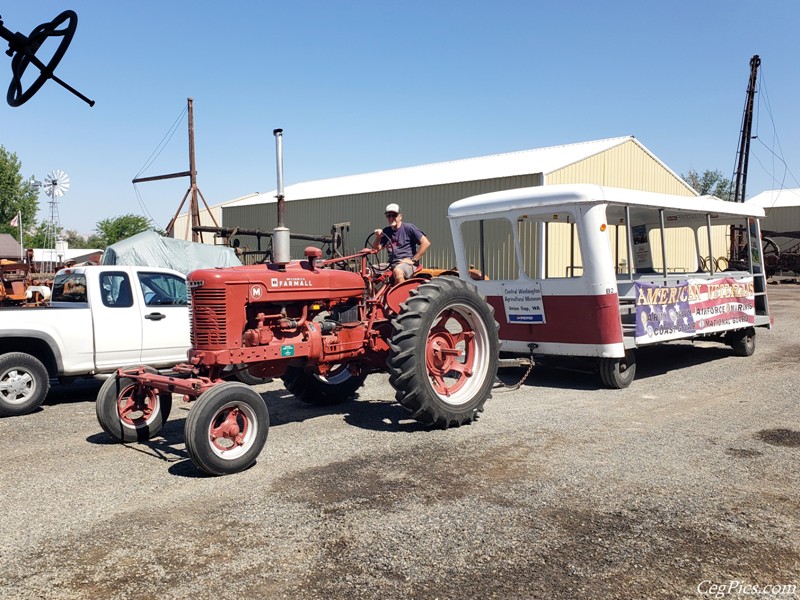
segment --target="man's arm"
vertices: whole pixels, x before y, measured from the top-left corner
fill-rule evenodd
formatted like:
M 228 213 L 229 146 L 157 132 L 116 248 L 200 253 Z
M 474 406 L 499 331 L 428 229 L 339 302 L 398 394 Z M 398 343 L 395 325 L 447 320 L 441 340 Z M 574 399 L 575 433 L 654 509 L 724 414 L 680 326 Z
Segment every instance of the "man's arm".
M 382 241 L 384 234 L 382 229 L 375 229 L 374 232 L 375 239 L 373 240 L 372 247 L 373 250 L 377 250 L 382 247 Z
M 412 259 L 414 263 L 418 263 L 421 258 L 427 251 L 431 244 L 427 237 L 423 234 L 419 242 L 419 246 L 416 253 Z

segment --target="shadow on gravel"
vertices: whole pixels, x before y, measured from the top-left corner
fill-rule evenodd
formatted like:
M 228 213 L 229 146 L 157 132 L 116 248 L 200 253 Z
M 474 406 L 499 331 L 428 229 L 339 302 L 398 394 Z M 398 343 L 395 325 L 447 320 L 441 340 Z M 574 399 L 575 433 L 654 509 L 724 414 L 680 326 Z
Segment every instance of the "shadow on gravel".
M 93 378 L 75 380 L 74 382 L 62 384 L 57 383 L 53 383 L 43 403 L 44 406 L 51 406 L 57 404 L 68 404 L 86 402 L 94 403 L 98 392 L 103 382 Z
M 364 429 L 376 431 L 396 433 L 408 433 L 432 430 L 426 427 L 411 417 L 411 413 L 398 403 L 371 401 L 353 403 L 349 412 L 344 415 L 345 423 Z
M 787 429 L 772 429 L 759 431 L 756 435 L 757 438 L 766 443 L 775 446 L 795 448 L 800 448 L 800 431 L 796 431 Z
M 640 348 L 636 349 L 636 376 L 633 385 L 638 381 L 662 375 L 688 367 L 700 365 L 733 356 L 730 347 L 720 345 L 701 346 L 687 343 L 675 343 Z M 595 365 L 592 361 L 578 359 L 572 360 L 547 357 L 545 363 L 536 365 L 522 386 L 527 387 L 549 387 L 587 391 L 605 389 Z M 498 378 L 504 385 L 515 385 L 525 373 L 525 369 L 520 367 L 498 369 Z M 497 390 L 503 389 L 498 386 Z
M 185 419 L 181 418 L 167 421 L 157 436 L 149 440 L 138 442 L 125 443 L 117 442 L 103 431 L 87 436 L 86 441 L 95 445 L 120 445 L 131 451 L 148 455 L 168 463 L 176 463 L 177 461 L 188 462 L 192 469 L 194 468 L 187 453 L 182 447 L 184 443 L 184 429 Z
M 364 429 L 389 432 L 413 432 L 427 429 L 410 417 L 410 413 L 400 405 L 393 401 L 359 401 L 357 395 L 350 399 L 335 405 L 319 406 L 304 403 L 297 400 L 290 393 L 282 391 L 260 393 L 267 405 L 270 416 L 270 428 L 289 423 L 298 423 L 309 419 L 332 415 L 341 415 L 347 423 Z
M 357 403 L 352 399 L 334 405 L 318 406 L 301 402 L 288 392 L 283 390 L 264 392 L 260 393 L 265 402 L 269 411 L 271 427 L 278 426 L 289 423 L 297 423 L 322 416 L 347 413 L 352 405 Z

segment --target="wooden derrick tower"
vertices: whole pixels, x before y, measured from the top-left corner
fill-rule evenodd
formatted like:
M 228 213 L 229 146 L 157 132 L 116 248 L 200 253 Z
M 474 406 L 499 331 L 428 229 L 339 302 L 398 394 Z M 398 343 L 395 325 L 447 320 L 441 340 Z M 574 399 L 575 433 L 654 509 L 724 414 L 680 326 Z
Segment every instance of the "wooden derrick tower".
M 175 214 L 166 227 L 166 236 L 172 235 L 175 223 L 188 197 L 193 242 L 202 242 L 203 240 L 201 228 L 198 197 L 201 199 L 215 226 L 219 226 L 204 197 L 197 184 L 197 174 L 195 158 L 193 103 L 193 98 L 188 98 L 189 166 L 189 170 L 170 174 L 132 179 L 133 184 L 142 182 L 168 179 L 189 176 L 190 184 Z

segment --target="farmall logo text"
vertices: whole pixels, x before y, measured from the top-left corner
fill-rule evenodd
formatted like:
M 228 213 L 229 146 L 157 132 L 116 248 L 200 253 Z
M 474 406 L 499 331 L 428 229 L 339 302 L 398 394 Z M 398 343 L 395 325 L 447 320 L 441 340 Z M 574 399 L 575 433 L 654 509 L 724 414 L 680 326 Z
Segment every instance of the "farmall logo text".
M 312 282 L 302 277 L 289 277 L 284 279 L 274 278 L 271 279 L 271 287 L 275 288 L 290 287 L 313 287 Z

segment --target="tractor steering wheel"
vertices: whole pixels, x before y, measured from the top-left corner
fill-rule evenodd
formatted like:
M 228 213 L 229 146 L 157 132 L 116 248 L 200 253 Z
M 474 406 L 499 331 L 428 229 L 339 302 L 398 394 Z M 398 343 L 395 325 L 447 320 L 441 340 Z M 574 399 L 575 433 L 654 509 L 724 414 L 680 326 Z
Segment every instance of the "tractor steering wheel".
M 388 257 L 388 253 L 385 247 L 382 247 L 376 254 L 366 254 L 366 260 L 367 264 L 375 275 L 389 269 Z M 378 235 L 373 231 L 366 239 L 364 245 L 365 248 L 373 248 L 374 242 Z M 387 236 L 381 232 L 381 241 L 385 238 L 388 240 Z
M 54 77 L 54 71 L 66 52 L 68 47 L 71 42 L 77 27 L 77 14 L 71 10 L 66 10 L 56 17 L 52 22 L 42 24 L 35 28 L 28 37 L 25 45 L 9 43 L 9 53 L 16 52 L 12 59 L 12 71 L 13 77 L 7 93 L 7 101 L 10 106 L 17 107 L 28 101 L 42 86 L 49 79 Z M 60 43 L 46 66 L 34 56 L 48 37 L 62 37 Z M 32 62 L 41 72 L 27 90 L 23 92 L 22 87 L 22 78 L 26 69 Z M 57 28 L 66 22 L 66 26 L 61 29 Z

